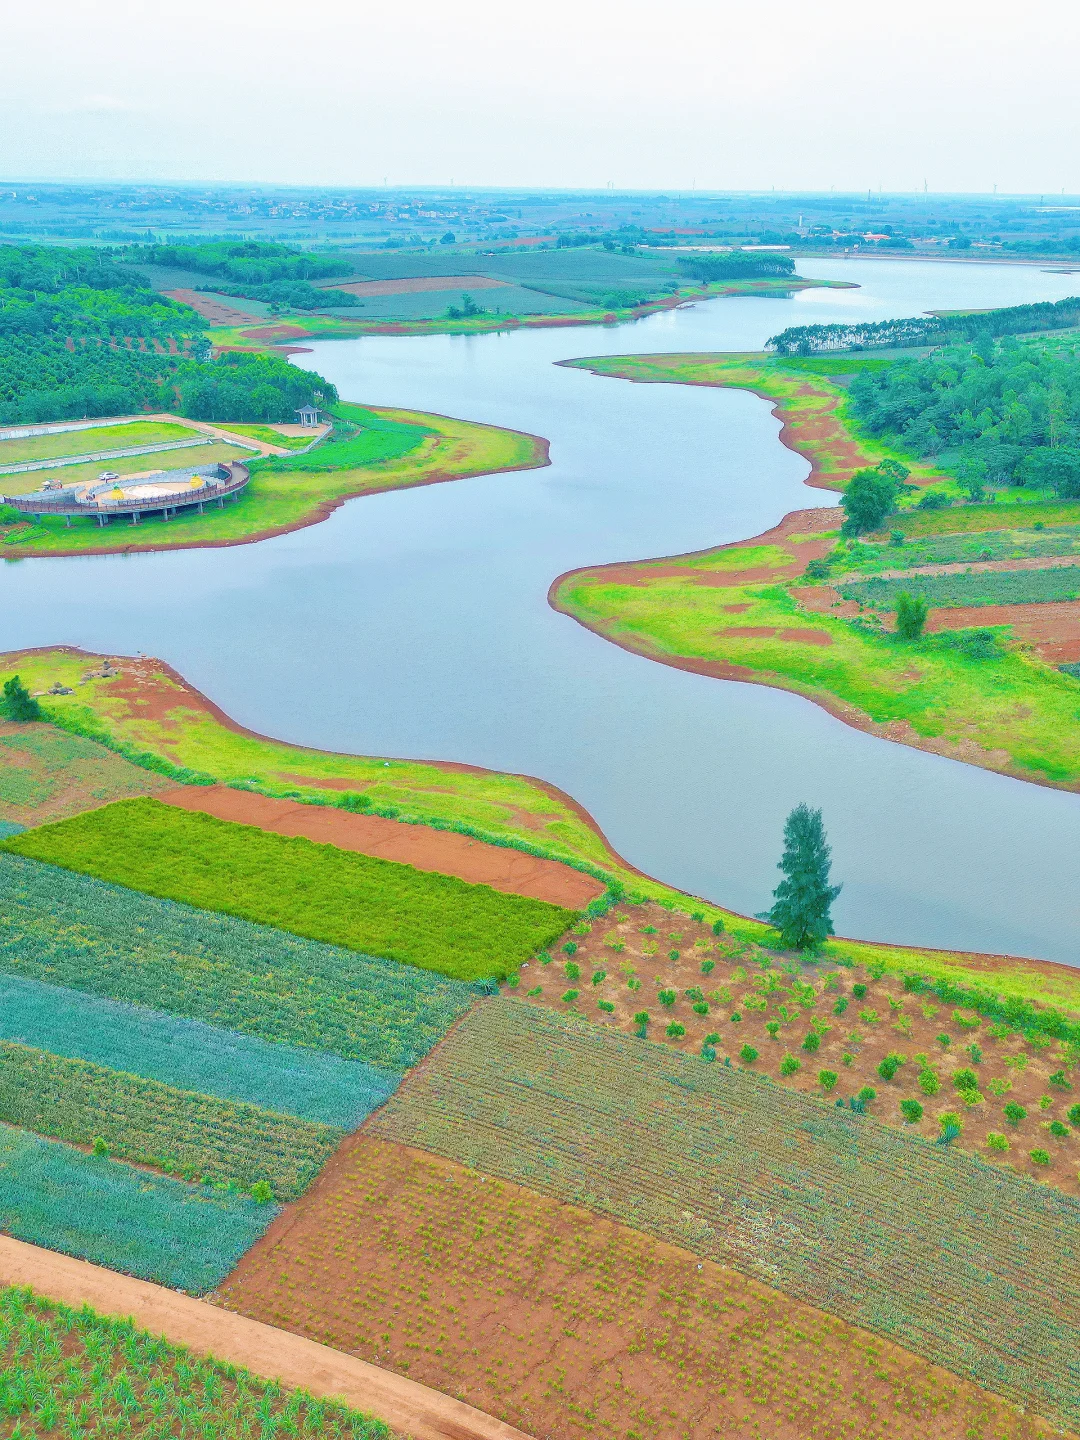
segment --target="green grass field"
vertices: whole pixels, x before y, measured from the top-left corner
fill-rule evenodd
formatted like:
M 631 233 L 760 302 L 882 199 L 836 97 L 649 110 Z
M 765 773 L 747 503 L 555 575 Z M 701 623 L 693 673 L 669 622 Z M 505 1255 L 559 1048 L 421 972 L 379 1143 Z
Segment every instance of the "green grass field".
M 295 450 L 306 448 L 316 436 L 311 432 L 305 435 L 297 435 L 285 434 L 271 425 L 249 424 L 238 424 L 214 421 L 216 428 L 247 437 L 268 444 Z
M 62 481 L 65 486 L 95 481 L 104 470 L 123 476 L 161 470 L 197 467 L 232 460 L 250 461 L 254 452 L 236 445 L 213 441 L 204 445 L 70 465 L 59 469 L 37 470 L 0 476 L 0 495 L 25 495 L 39 490 L 46 479 Z M 66 530 L 63 521 L 50 518 L 34 529 L 34 533 L 64 529 L 68 540 L 85 530 L 100 533 L 95 520 L 73 520 L 72 530 Z M 40 543 L 5 524 L 0 530 L 0 540 L 4 545 L 24 547 Z M 119 532 L 124 529 L 126 521 L 108 528 Z
M 266 458 L 253 463 L 257 473 L 284 473 L 303 472 L 318 473 L 365 468 L 400 459 L 416 450 L 424 441 L 435 433 L 429 426 L 392 420 L 360 405 L 339 404 L 334 412 L 336 418 L 345 423 L 333 431 L 313 452 L 304 455 Z
M 343 1130 L 272 1113 L 251 1105 L 227 1101 L 23 1045 L 0 1041 L 0 1121 L 83 1146 L 102 1140 L 109 1154 L 189 1179 L 232 1185 L 248 1192 L 261 1181 L 269 1184 L 276 1199 L 291 1200 L 302 1194 L 343 1137 Z
M 144 1440 L 198 1435 L 204 1440 L 270 1440 L 285 1434 L 293 1440 L 389 1440 L 389 1429 L 382 1423 L 333 1401 L 318 1400 L 209 1357 L 202 1357 L 134 1325 L 130 1319 L 101 1316 L 86 1306 L 75 1309 L 48 1300 L 25 1288 L 0 1289 L 0 1411 L 5 1417 L 5 1434 L 24 1436 L 50 1435 L 62 1440 L 84 1440 L 89 1433 Z
M 1046 603 L 1074 600 L 1080 597 L 1080 566 L 1070 565 L 1044 569 L 958 573 L 943 575 L 916 575 L 901 577 L 877 577 L 838 584 L 838 591 L 846 599 L 854 599 L 870 607 L 891 612 L 895 610 L 898 595 L 903 592 L 924 597 L 932 609 Z
M 1065 1426 L 1080 1425 L 1080 1202 L 968 1156 L 902 1133 L 744 1072 L 501 998 L 475 1010 L 369 1123 L 368 1135 L 435 1152 L 471 1168 L 606 1215 L 742 1272 L 895 1342 Z
M 197 437 L 198 430 L 179 424 L 154 421 L 135 421 L 131 423 L 55 433 L 21 439 L 0 439 L 0 466 L 86 454 L 106 450 L 140 446 Z M 0 489 L 4 482 L 0 477 Z
M 235 500 L 227 501 L 223 509 L 210 506 L 203 515 L 189 511 L 166 522 L 154 517 L 134 527 L 122 521 L 99 527 L 94 519 L 75 520 L 69 529 L 63 519 L 50 517 L 31 527 L 9 527 L 0 532 L 3 556 L 60 555 L 145 548 L 197 547 L 201 545 L 245 543 L 320 521 L 346 499 L 365 494 L 469 476 L 527 469 L 546 463 L 546 445 L 532 436 L 488 426 L 408 412 L 380 409 L 377 416 L 395 426 L 416 426 L 424 432 L 420 443 L 405 450 L 397 441 L 370 448 L 347 468 L 323 468 L 321 446 L 309 456 L 279 457 L 257 464 L 251 483 Z M 238 458 L 250 463 L 252 454 L 234 446 L 211 446 L 132 459 L 131 470 L 211 463 L 216 458 Z M 5 493 L 24 493 L 40 486 L 40 476 L 22 490 L 9 485 Z M 63 472 L 67 478 L 88 467 L 74 467 Z M 102 465 L 89 467 L 95 479 Z M 125 474 L 119 461 L 109 467 Z
M 342 946 L 467 981 L 505 977 L 539 948 L 554 940 L 575 919 L 575 911 L 405 865 L 168 806 L 149 797 L 119 802 L 69 819 L 30 830 L 1 843 L 8 851 L 146 893 L 282 929 L 309 939 Z

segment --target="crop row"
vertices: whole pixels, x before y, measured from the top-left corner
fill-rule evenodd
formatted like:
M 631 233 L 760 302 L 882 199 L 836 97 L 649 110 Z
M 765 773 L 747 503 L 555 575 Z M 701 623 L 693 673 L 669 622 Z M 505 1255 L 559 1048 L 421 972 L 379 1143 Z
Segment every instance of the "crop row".
M 917 575 L 888 579 L 880 577 L 840 584 L 837 589 L 842 596 L 879 609 L 894 609 L 901 592 L 924 597 L 931 608 L 950 608 L 1037 603 L 1073 600 L 1080 594 L 1080 567 L 1070 565 L 1037 570 L 991 571 L 937 575 Z
M 296 1046 L 271 1043 L 224 1028 L 34 980 L 0 973 L 0 1040 L 14 1041 L 189 1091 L 351 1130 L 394 1090 L 402 1073 Z
M 214 1289 L 279 1212 L 275 1205 L 153 1174 L 106 1157 L 87 1154 L 67 1144 L 0 1123 L 0 1229 L 19 1239 L 198 1295 Z
M 501 998 L 475 1009 L 367 1125 L 368 1135 L 422 1148 L 607 1215 L 737 1269 L 880 1334 L 1058 1422 L 1076 1425 L 1080 1415 L 1080 1203 L 966 1155 L 893 1130 L 747 1073 Z
M 1080 554 L 1080 526 L 1047 528 L 1043 530 L 1006 530 L 971 533 L 963 532 L 909 538 L 904 545 L 869 545 L 864 542 L 850 542 L 843 554 L 838 551 L 831 559 L 835 569 L 857 569 L 862 572 L 940 564 L 967 563 L 1025 558 L 1049 558 Z M 957 515 L 958 522 L 963 520 L 962 512 Z
M 305 1189 L 344 1135 L 341 1130 L 192 1092 L 26 1046 L 0 1041 L 0 1120 L 78 1144 L 95 1144 L 98 1149 L 187 1178 L 236 1185 L 248 1191 L 262 1182 L 280 1199 L 293 1199 Z
M 574 918 L 574 912 L 539 900 L 512 895 L 401 864 L 188 811 L 145 797 L 119 802 L 29 831 L 2 843 L 13 852 L 150 894 L 268 925 L 300 935 L 467 980 L 504 977 L 539 947 L 554 940 Z
M 83 1440 L 90 1416 L 96 1433 L 117 1437 L 201 1436 L 205 1440 L 268 1440 L 283 1433 L 299 1440 L 388 1440 L 387 1426 L 333 1401 L 319 1400 L 210 1358 L 202 1358 L 136 1327 L 128 1320 L 97 1315 L 85 1305 L 77 1311 L 21 1289 L 0 1290 L 0 1413 L 15 1426 L 4 1433 L 60 1436 L 65 1440 Z
M 155 898 L 16 855 L 0 853 L 0 971 L 196 1019 L 272 1042 L 311 1047 L 391 1070 L 403 1070 L 417 1063 L 476 996 L 471 987 L 419 969 L 365 956 L 344 948 L 311 942 L 267 927 Z

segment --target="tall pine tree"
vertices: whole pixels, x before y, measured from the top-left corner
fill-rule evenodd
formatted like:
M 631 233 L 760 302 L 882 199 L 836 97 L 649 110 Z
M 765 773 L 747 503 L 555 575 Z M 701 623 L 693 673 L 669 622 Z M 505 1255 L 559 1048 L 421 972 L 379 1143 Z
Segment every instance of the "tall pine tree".
M 801 803 L 791 811 L 784 825 L 784 854 L 778 866 L 785 876 L 774 892 L 774 903 L 770 911 L 760 917 L 769 921 L 779 931 L 783 947 L 801 949 L 821 943 L 833 932 L 830 908 L 842 887 L 829 885 L 831 850 L 826 840 L 821 809 L 813 810 Z

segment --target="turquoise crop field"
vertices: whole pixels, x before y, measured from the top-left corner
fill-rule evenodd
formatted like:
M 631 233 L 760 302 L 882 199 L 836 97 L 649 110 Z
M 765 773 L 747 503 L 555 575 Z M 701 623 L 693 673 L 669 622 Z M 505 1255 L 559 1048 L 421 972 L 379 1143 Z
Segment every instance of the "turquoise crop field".
M 397 1087 L 402 1071 L 385 1069 L 308 1048 L 271 1043 L 224 1028 L 42 982 L 0 973 L 0 1040 L 12 1041 L 184 1089 L 346 1129 L 355 1127 Z
M 1080 596 L 1080 566 L 1064 565 L 1045 569 L 999 571 L 963 572 L 940 575 L 919 574 L 893 578 L 878 577 L 837 584 L 838 592 L 846 599 L 852 599 L 874 608 L 894 609 L 901 592 L 924 597 L 931 608 L 938 608 L 1043 603 L 1073 600 Z
M 555 940 L 576 918 L 577 912 L 402 864 L 173 807 L 148 797 L 117 802 L 57 823 L 42 825 L 0 843 L 6 850 L 153 895 L 234 916 L 468 981 L 503 978 L 539 949 Z
M 399 1072 L 416 1064 L 477 997 L 473 987 L 415 968 L 298 938 L 281 931 L 149 896 L 18 856 L 0 853 L 0 971 L 207 1022 L 265 1040 L 327 1051 L 340 1057 Z
M 474 1169 L 609 1216 L 751 1276 L 880 1335 L 1072 1429 L 1080 1423 L 1080 1201 L 968 1155 L 898 1131 L 743 1071 L 508 999 L 496 999 L 473 1011 L 369 1122 L 365 1134 L 440 1154 Z
M 278 1208 L 238 1194 L 221 1193 L 150 1173 L 0 1124 L 0 1228 L 16 1238 L 194 1294 L 204 1294 L 218 1284 L 276 1216 Z
M 0 1042 L 0 1120 L 78 1145 L 102 1144 L 109 1154 L 188 1179 L 230 1185 L 249 1192 L 261 1184 L 268 1185 L 275 1199 L 291 1200 L 303 1193 L 343 1137 L 341 1130 L 196 1093 L 22 1045 Z

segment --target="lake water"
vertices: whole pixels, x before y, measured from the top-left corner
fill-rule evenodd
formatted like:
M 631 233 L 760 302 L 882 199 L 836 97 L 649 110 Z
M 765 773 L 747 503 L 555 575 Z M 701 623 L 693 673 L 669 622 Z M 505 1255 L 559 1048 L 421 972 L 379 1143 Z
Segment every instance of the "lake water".
M 758 534 L 791 510 L 835 500 L 802 484 L 809 465 L 782 446 L 768 404 L 747 393 L 621 382 L 555 366 L 563 357 L 630 352 L 753 349 L 786 325 L 1008 304 L 1080 293 L 1080 278 L 1016 266 L 825 260 L 799 265 L 809 275 L 858 281 L 860 290 L 799 292 L 790 298 L 714 300 L 624 326 L 318 343 L 297 361 L 330 377 L 345 398 L 439 412 L 544 434 L 551 442 L 552 467 L 352 501 L 323 524 L 254 546 L 159 555 L 11 562 L 0 569 L 0 649 L 68 642 L 106 653 L 146 652 L 166 659 L 243 725 L 299 743 L 355 753 L 449 759 L 544 777 L 589 809 L 619 852 L 649 874 L 748 914 L 768 906 L 785 814 L 800 800 L 823 807 L 843 892 L 833 912 L 840 933 L 875 939 L 1041 956 L 1080 964 L 1080 797 L 1027 784 L 866 736 L 790 693 L 690 675 L 620 651 L 546 606 L 550 581 L 571 567 L 682 552 Z

